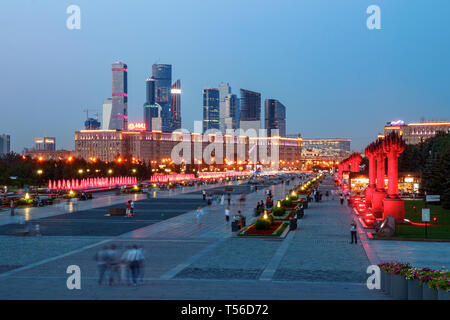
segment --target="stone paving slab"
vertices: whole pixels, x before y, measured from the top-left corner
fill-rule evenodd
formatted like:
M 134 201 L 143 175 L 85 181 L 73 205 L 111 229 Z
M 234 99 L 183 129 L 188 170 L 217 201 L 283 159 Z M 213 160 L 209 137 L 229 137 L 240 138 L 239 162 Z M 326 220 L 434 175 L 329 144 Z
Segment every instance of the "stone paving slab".
M 94 278 L 82 280 L 81 290 L 68 290 L 66 286 L 66 277 L 60 278 L 34 278 L 31 287 L 29 278 L 13 278 L 8 282 L 7 289 L 8 293 L 0 296 L 3 299 L 54 299 L 109 299 L 130 300 L 141 299 L 176 300 L 183 299 L 206 300 L 232 300 L 236 299 L 251 300 L 298 300 L 302 299 L 311 300 L 341 300 L 345 299 L 356 300 L 375 300 L 390 299 L 378 290 L 368 290 L 367 286 L 343 283 L 295 282 L 278 282 L 274 281 L 266 282 L 255 280 L 195 280 L 167 280 L 147 279 L 144 285 L 136 287 L 120 286 L 98 286 Z M 43 287 L 47 288 L 44 295 L 42 292 Z

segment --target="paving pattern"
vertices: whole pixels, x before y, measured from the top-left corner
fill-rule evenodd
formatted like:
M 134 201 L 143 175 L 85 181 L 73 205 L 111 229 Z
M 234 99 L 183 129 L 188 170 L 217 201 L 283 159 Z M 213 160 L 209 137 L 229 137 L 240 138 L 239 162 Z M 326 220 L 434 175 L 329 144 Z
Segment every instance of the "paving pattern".
M 387 297 L 378 292 L 368 290 L 364 283 L 365 269 L 369 263 L 362 246 L 349 245 L 349 225 L 351 217 L 347 209 L 332 201 L 311 204 L 298 230 L 292 232 L 285 240 L 235 238 L 224 218 L 224 205 L 205 207 L 201 224 L 196 220 L 194 208 L 203 203 L 197 189 L 193 193 L 173 193 L 169 198 L 165 195 L 158 195 L 153 199 L 136 202 L 136 215 L 131 222 L 120 217 L 104 217 L 105 207 L 117 205 L 112 203 L 71 214 L 52 214 L 41 219 L 42 225 L 48 226 L 43 237 L 22 238 L 15 236 L 0 236 L 0 240 L 10 244 L 1 253 L 7 255 L 0 263 L 0 298 L 7 299 L 383 299 Z M 139 287 L 115 286 L 98 286 L 96 262 L 92 259 L 101 246 L 115 243 L 121 250 L 132 244 L 143 245 L 146 260 L 144 274 L 145 283 Z M 249 193 L 245 203 L 239 203 L 235 194 L 231 206 L 232 214 L 241 209 L 249 224 L 253 220 L 252 213 L 256 202 L 264 199 L 264 188 L 260 187 L 257 192 Z M 70 265 L 79 265 L 82 271 L 82 290 L 68 290 L 66 286 L 66 268 Z M 269 186 L 276 198 L 282 198 L 294 185 L 279 185 Z M 7 231 L 9 226 L 0 227 L 0 233 Z M 28 247 L 22 252 L 17 251 L 21 247 Z

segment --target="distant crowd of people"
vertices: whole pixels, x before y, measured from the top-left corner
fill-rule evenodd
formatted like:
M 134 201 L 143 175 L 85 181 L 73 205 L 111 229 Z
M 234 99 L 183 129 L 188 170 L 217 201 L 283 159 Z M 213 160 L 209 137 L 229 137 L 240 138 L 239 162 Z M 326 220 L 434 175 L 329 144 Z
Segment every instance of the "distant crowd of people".
M 101 285 L 104 283 L 111 285 L 117 284 L 122 285 L 132 285 L 136 286 L 144 282 L 144 270 L 145 258 L 142 246 L 133 245 L 127 247 L 123 250 L 121 250 L 115 245 L 113 244 L 109 246 L 105 246 L 95 254 L 95 261 L 97 262 L 98 276 L 98 284 Z

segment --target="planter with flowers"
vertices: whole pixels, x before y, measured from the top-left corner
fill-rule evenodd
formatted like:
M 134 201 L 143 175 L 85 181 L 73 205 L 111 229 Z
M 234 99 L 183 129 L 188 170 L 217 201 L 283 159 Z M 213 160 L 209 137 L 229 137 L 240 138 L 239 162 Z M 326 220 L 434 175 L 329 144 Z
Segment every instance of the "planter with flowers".
M 265 212 L 262 217 L 255 222 L 255 223 L 248 226 L 242 229 L 236 236 L 243 237 L 279 237 L 283 235 L 285 230 L 289 224 L 285 222 L 281 221 L 273 221 L 273 218 Z
M 407 270 L 405 277 L 408 283 L 408 300 L 422 300 L 423 298 L 423 292 L 422 287 L 419 283 L 417 277 L 417 273 L 421 270 L 416 268 L 412 267 Z
M 428 282 L 428 284 L 429 288 L 437 291 L 437 299 L 440 300 L 450 300 L 450 272 L 448 271 L 446 272 L 441 272 L 437 275 L 431 278 Z
M 390 272 L 392 276 L 391 277 L 391 288 L 390 292 L 394 299 L 401 300 L 406 300 L 408 297 L 408 283 L 406 277 L 407 272 L 412 267 L 408 264 L 394 263 L 391 268 Z

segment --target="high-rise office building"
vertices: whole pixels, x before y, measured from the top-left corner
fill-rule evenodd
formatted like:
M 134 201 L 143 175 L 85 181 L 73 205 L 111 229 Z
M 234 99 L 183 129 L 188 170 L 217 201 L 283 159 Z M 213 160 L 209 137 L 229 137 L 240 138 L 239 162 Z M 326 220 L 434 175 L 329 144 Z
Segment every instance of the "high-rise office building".
M 203 91 L 203 132 L 210 129 L 215 129 L 220 130 L 219 118 L 220 120 L 220 103 L 219 105 L 220 97 L 219 90 L 216 88 L 205 88 Z
M 240 89 L 240 93 L 241 97 L 240 102 L 240 128 L 244 130 L 254 129 L 258 132 L 261 127 L 261 95 L 260 93 L 247 90 L 244 89 Z
M 111 124 L 112 116 L 112 99 L 110 98 L 106 99 L 108 100 L 104 100 L 102 107 L 102 123 L 101 125 L 103 130 L 107 130 L 111 129 L 112 122 Z
M 172 132 L 172 105 L 171 101 L 172 95 L 171 96 L 172 76 L 172 66 L 165 64 L 153 64 L 152 69 L 152 78 L 155 82 L 155 102 L 161 106 L 162 110 L 162 131 L 167 132 Z
M 230 129 L 234 130 L 239 128 L 239 100 L 235 94 L 227 94 L 224 100 L 224 110 L 223 127 L 221 127 L 221 131 L 225 133 L 226 133 L 226 130 L 230 130 Z
M 127 65 L 121 62 L 117 62 L 112 64 L 112 98 L 111 119 L 109 129 L 126 130 L 128 121 L 128 106 L 127 79 L 127 75 L 128 69 Z
M 144 121 L 146 126 L 146 130 L 149 131 L 162 131 L 162 116 L 161 118 L 162 109 L 160 105 L 156 103 L 150 104 L 145 103 L 144 108 Z
M 4 134 L 0 135 L 0 156 L 8 154 L 10 151 L 10 135 L 9 135 Z
M 229 84 L 224 82 L 221 82 L 218 87 L 219 93 L 219 116 L 220 130 L 225 133 L 225 125 L 226 111 L 225 100 L 227 95 L 231 94 L 231 88 Z
M 284 137 L 286 136 L 286 110 L 285 106 L 275 99 L 265 99 L 265 129 L 267 129 L 267 135 L 272 137 L 271 130 L 274 129 L 279 129 L 279 136 Z
M 54 137 L 40 137 L 34 139 L 35 143 L 35 150 L 50 151 L 55 151 L 56 149 L 56 138 Z
M 143 116 L 144 122 L 146 126 L 146 130 L 151 131 L 152 129 L 152 118 L 156 117 L 160 117 L 160 111 L 158 111 L 161 107 L 155 103 L 155 80 L 151 78 L 147 78 L 146 81 L 146 100 L 143 106 Z
M 178 129 L 181 129 L 182 125 L 181 120 L 181 82 L 179 79 L 175 82 L 174 82 L 171 88 L 172 108 L 172 130 L 170 131 L 174 131 Z

